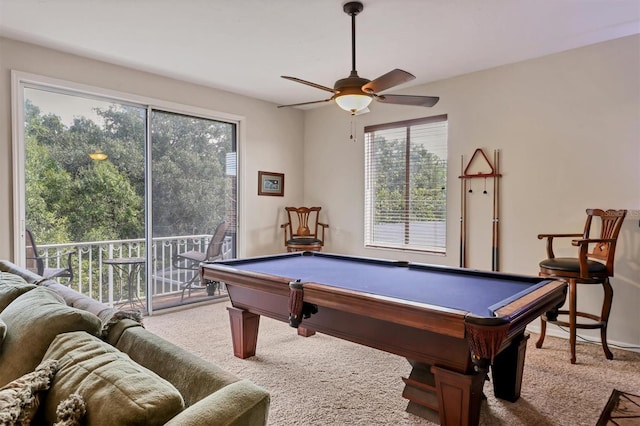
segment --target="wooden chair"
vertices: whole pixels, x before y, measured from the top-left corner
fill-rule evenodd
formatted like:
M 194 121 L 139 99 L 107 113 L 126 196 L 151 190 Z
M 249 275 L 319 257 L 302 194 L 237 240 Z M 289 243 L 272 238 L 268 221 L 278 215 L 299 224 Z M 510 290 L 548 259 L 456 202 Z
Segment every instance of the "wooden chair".
M 229 222 L 223 220 L 216 228 L 207 248 L 204 252 L 193 250 L 181 253 L 174 256 L 173 261 L 174 268 L 194 271 L 193 276 L 181 285 L 182 290 L 181 299 L 182 304 L 185 291 L 188 290 L 188 296 L 191 297 L 191 290 L 198 289 L 205 289 L 212 294 L 216 289 L 220 292 L 219 283 L 200 283 L 199 266 L 201 262 L 208 262 L 223 258 L 222 247 L 229 226 Z
M 324 245 L 325 230 L 330 225 L 319 222 L 319 213 L 322 207 L 285 207 L 287 214 L 288 222 L 280 226 L 284 231 L 284 244 L 288 252 L 303 251 L 320 251 Z
M 41 256 L 36 244 L 34 236 L 30 230 L 26 229 L 25 235 L 26 257 L 26 268 L 47 279 L 68 278 L 65 284 L 69 284 L 73 279 L 74 275 L 72 267 L 72 255 L 76 252 L 72 251 L 68 251 L 56 256 Z M 52 260 L 56 263 L 56 267 L 51 267 L 48 262 Z M 64 267 L 58 267 L 63 264 L 67 265 Z
M 614 210 L 586 209 L 587 217 L 583 234 L 538 234 L 538 239 L 547 238 L 547 258 L 539 263 L 540 269 L 539 276 L 565 279 L 569 284 L 569 309 L 549 312 L 541 317 L 541 330 L 539 339 L 536 343 L 537 349 L 542 346 L 546 332 L 546 322 L 568 327 L 570 332 L 571 363 L 576 364 L 576 332 L 577 328 L 588 329 L 600 329 L 602 346 L 607 359 L 612 359 L 613 355 L 607 346 L 607 325 L 612 303 L 613 290 L 609 280 L 614 274 L 614 260 L 617 238 L 627 211 L 623 210 Z M 577 310 L 577 284 L 602 284 L 604 291 L 604 298 L 601 313 L 597 315 L 590 313 L 581 312 Z M 577 257 L 555 257 L 553 250 L 553 239 L 562 237 L 573 238 L 572 245 L 578 247 Z M 600 238 L 589 238 L 591 224 L 594 217 L 599 217 L 601 221 Z M 556 315 L 568 315 L 568 322 L 558 320 Z M 586 318 L 591 321 L 583 322 L 578 322 L 577 317 Z M 588 247 L 593 247 L 591 252 Z

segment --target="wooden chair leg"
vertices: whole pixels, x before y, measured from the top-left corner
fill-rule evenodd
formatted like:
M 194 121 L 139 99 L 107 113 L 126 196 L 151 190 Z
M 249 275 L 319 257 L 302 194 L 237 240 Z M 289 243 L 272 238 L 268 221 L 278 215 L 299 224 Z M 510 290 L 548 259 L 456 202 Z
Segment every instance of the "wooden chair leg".
M 604 291 L 604 298 L 601 316 L 600 320 L 602 324 L 601 333 L 601 339 L 602 345 L 605 355 L 606 359 L 613 359 L 613 355 L 608 346 L 607 341 L 607 331 L 608 319 L 610 314 L 613 296 L 613 289 L 610 283 L 608 277 L 602 283 Z
M 576 330 L 577 314 L 576 316 L 577 308 L 577 288 L 576 281 L 572 278 L 569 282 L 569 319 L 570 337 L 571 365 L 576 363 Z
M 541 316 L 540 321 L 541 321 L 540 332 L 539 338 L 535 344 L 536 348 L 541 348 L 543 344 L 546 334 L 546 326 L 547 324 L 545 320 Z

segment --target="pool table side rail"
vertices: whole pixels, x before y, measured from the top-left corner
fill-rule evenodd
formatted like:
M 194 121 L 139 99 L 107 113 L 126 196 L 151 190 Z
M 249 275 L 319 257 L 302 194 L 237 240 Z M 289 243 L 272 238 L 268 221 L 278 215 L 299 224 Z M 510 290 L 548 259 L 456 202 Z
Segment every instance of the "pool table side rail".
M 323 284 L 307 282 L 303 284 L 305 302 L 342 311 L 349 311 L 355 314 L 368 316 L 377 319 L 459 338 L 465 338 L 465 323 L 470 322 L 474 324 L 497 325 L 505 319 L 510 319 L 512 329 L 509 330 L 509 336 L 516 335 L 525 328 L 528 323 L 557 304 L 561 293 L 566 291 L 566 283 L 551 280 L 548 284 L 497 310 L 497 318 L 474 316 L 465 311 L 385 296 L 348 290 Z M 222 264 L 203 265 L 201 273 L 204 278 L 223 282 L 288 297 L 290 292 L 289 283 L 296 280 L 292 278 L 272 275 L 238 269 Z M 544 305 L 531 312 L 531 305 L 536 303 Z M 258 312 L 271 317 L 268 312 Z
M 435 332 L 459 338 L 464 338 L 464 319 L 467 312 L 459 310 L 366 293 L 352 291 L 322 284 L 303 282 L 304 302 L 321 306 L 368 316 L 381 320 Z M 201 276 L 205 279 L 219 281 L 232 285 L 250 288 L 272 294 L 288 297 L 290 293 L 289 283 L 297 280 L 290 278 L 237 269 L 223 264 L 210 264 L 201 266 Z M 263 311 L 258 313 L 274 317 Z M 278 314 L 277 319 L 282 319 Z
M 459 338 L 464 338 L 464 321 L 467 311 L 449 308 L 368 293 L 359 292 L 316 283 L 304 283 L 303 287 L 304 295 L 304 301 L 323 307 L 344 311 L 348 311 L 354 314 L 366 316 L 380 320 Z
M 266 255 L 226 260 L 221 260 L 205 261 L 200 264 L 202 265 L 223 265 L 230 264 L 239 265 L 257 262 L 270 260 L 274 260 L 299 256 L 306 252 L 292 252 L 290 253 L 282 253 L 274 255 Z
M 565 295 L 567 290 L 567 283 L 559 280 L 550 280 L 545 285 L 534 290 L 526 294 L 495 311 L 497 317 L 516 319 L 522 316 L 525 312 L 530 311 L 530 306 L 535 302 L 540 303 L 543 298 L 556 299 L 559 294 Z
M 523 333 L 527 325 L 544 313 L 564 303 L 567 290 L 567 283 L 563 281 L 550 280 L 543 285 L 513 301 L 496 311 L 496 317 L 492 318 L 476 316 L 472 314 L 468 314 L 465 319 L 466 334 L 469 339 L 472 352 L 477 359 L 483 358 L 493 361 L 494 357 L 509 345 L 512 340 Z
M 345 261 L 350 261 L 360 263 L 384 265 L 385 266 L 391 266 L 406 267 L 410 265 L 411 263 L 407 261 L 399 260 L 378 258 L 347 255 L 323 252 L 304 252 L 299 255 L 304 256 L 312 256 L 325 258 L 334 259 Z
M 426 264 L 410 262 L 407 266 L 411 269 L 416 269 L 433 272 L 454 274 L 460 276 L 467 276 L 481 278 L 488 277 L 495 280 L 514 281 L 524 282 L 533 284 L 538 283 L 545 279 L 537 276 L 517 274 L 508 273 L 496 271 L 486 271 L 474 269 L 454 267 L 443 265 Z
M 202 264 L 200 267 L 200 275 L 205 280 L 218 281 L 241 286 L 250 287 L 269 292 L 288 296 L 290 291 L 289 288 L 289 283 L 297 280 L 293 278 L 272 275 L 256 272 L 235 269 L 235 268 L 221 264 Z M 259 283 L 260 287 L 255 285 Z

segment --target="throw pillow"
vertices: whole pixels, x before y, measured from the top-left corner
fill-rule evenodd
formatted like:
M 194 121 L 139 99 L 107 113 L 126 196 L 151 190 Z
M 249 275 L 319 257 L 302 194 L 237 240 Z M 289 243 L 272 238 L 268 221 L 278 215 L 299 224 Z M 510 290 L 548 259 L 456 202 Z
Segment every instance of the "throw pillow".
M 48 360 L 41 363 L 34 371 L 23 376 L 13 381 L 0 389 L 0 424 L 5 425 L 29 425 L 38 408 L 42 392 L 48 390 L 57 368 L 57 362 L 54 360 Z
M 0 353 L 0 386 L 3 386 L 13 380 L 35 369 L 42 359 L 44 354 L 56 335 L 69 331 L 84 331 L 97 336 L 101 328 L 101 321 L 95 315 L 67 306 L 62 298 L 49 289 L 42 287 L 37 287 L 14 300 L 4 311 L 0 312 L 0 320 L 6 323 L 7 331 Z
M 83 398 L 79 394 L 75 393 L 59 403 L 56 409 L 57 420 L 53 426 L 78 426 L 82 424 L 82 420 L 86 412 L 86 406 Z
M 6 272 L 0 272 L 0 312 L 4 310 L 10 303 L 21 295 L 31 290 L 36 288 L 36 285 L 28 284 L 22 277 Z
M 173 385 L 156 374 L 131 360 L 128 355 L 95 337 L 83 332 L 62 333 L 56 337 L 45 354 L 44 359 L 58 359 L 59 368 L 51 388 L 48 393 L 40 414 L 44 416 L 44 421 L 51 423 L 55 421 L 55 408 L 62 399 L 74 392 L 82 396 L 86 405 L 86 423 L 93 425 L 162 425 L 184 409 L 184 403 L 181 395 Z

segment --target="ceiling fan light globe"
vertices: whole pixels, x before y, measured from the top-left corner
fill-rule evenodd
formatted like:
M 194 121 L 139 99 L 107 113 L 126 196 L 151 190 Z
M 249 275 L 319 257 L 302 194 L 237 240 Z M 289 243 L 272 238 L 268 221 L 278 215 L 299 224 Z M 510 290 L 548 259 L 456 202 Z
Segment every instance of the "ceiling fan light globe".
M 359 94 L 346 94 L 344 95 L 339 95 L 335 97 L 335 101 L 339 107 L 348 112 L 355 113 L 363 109 L 368 107 L 372 100 L 372 97 L 370 96 Z

